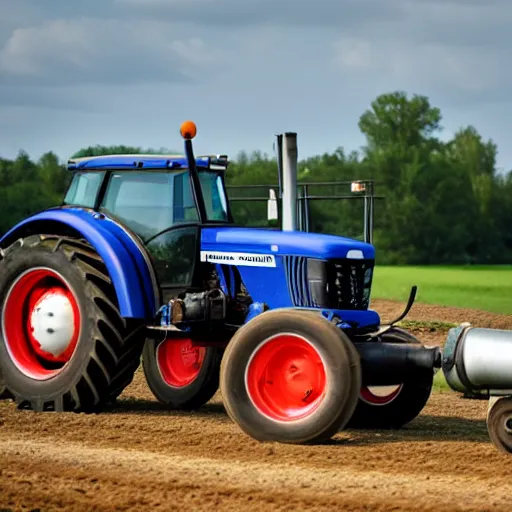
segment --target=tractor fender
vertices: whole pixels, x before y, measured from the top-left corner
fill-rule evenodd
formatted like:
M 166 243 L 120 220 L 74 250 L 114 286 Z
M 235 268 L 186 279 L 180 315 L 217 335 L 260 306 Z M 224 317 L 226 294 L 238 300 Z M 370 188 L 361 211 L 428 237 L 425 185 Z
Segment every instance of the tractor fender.
M 138 318 L 149 319 L 154 317 L 157 303 L 159 303 L 159 289 L 152 263 L 142 243 L 123 226 L 104 214 L 81 208 L 58 208 L 47 210 L 26 218 L 8 231 L 0 240 L 0 248 L 6 248 L 20 238 L 35 234 L 75 234 L 86 240 L 97 252 L 104 262 L 116 292 L 121 315 L 126 318 Z

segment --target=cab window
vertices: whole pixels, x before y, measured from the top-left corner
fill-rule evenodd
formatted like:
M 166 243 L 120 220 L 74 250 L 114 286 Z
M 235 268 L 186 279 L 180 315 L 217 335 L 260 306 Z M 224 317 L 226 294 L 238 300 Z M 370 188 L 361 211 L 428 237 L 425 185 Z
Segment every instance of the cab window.
M 105 173 L 100 171 L 86 172 L 78 171 L 74 173 L 73 178 L 64 199 L 64 205 L 72 205 L 81 206 L 89 208 L 94 208 L 98 192 L 102 184 Z
M 199 172 L 199 178 L 206 209 L 207 216 L 207 220 L 212 221 L 228 222 L 228 216 L 227 199 L 225 193 L 223 181 L 221 175 L 211 171 Z
M 163 172 L 148 172 L 118 171 L 112 173 L 102 205 L 102 209 L 111 213 L 146 241 L 159 233 L 177 224 L 198 221 L 198 215 L 191 190 L 188 172 L 175 173 Z

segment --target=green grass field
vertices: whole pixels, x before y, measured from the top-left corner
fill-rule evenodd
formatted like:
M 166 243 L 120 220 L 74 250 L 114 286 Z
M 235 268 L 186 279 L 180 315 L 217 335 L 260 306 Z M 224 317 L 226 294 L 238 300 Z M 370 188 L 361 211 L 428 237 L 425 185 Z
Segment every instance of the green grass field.
M 417 302 L 422 303 L 478 309 L 496 313 L 512 314 L 512 266 L 489 266 L 459 267 L 453 266 L 393 267 L 376 265 L 373 284 L 372 297 L 378 299 L 407 300 L 412 285 L 418 285 Z

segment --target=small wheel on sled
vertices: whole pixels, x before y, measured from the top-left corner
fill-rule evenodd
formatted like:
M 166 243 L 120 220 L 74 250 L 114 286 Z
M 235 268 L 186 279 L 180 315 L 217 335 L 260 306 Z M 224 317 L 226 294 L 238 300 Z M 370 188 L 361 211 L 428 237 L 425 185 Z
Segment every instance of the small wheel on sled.
M 487 420 L 487 428 L 491 440 L 498 450 L 502 452 L 512 454 L 512 397 L 503 397 L 496 400 L 489 408 Z

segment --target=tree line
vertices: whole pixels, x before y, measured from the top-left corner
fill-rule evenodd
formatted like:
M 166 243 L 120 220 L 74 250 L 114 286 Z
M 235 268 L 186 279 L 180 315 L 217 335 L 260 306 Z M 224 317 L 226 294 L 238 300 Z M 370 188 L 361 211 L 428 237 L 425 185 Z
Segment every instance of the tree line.
M 348 154 L 341 146 L 334 152 L 299 160 L 299 183 L 337 182 L 370 179 L 375 181 L 375 194 L 380 197 L 375 204 L 374 242 L 379 264 L 503 264 L 512 262 L 512 172 L 498 173 L 496 166 L 497 147 L 492 140 L 484 140 L 473 126 L 462 127 L 448 142 L 440 140 L 442 115 L 439 108 L 431 105 L 428 97 L 397 92 L 380 95 L 360 117 L 358 125 L 367 140 L 364 147 Z M 46 153 L 37 161 L 32 161 L 24 151 L 13 160 L 0 158 L 0 233 L 4 233 L 22 218 L 48 207 L 60 204 L 71 175 L 53 152 Z M 268 188 L 239 188 L 248 185 L 277 185 L 277 165 L 274 157 L 258 152 L 250 154 L 242 152 L 231 163 L 226 177 L 230 197 L 267 197 Z M 362 238 L 363 213 L 361 200 L 331 200 L 310 201 L 310 231 Z M 266 225 L 267 203 L 263 201 L 233 201 L 232 206 L 236 222 L 243 225 Z M 81 149 L 73 157 L 120 153 L 159 152 L 131 146 L 94 146 Z M 349 186 L 341 185 L 329 187 L 310 185 L 307 194 L 321 196 L 336 194 L 350 195 Z

